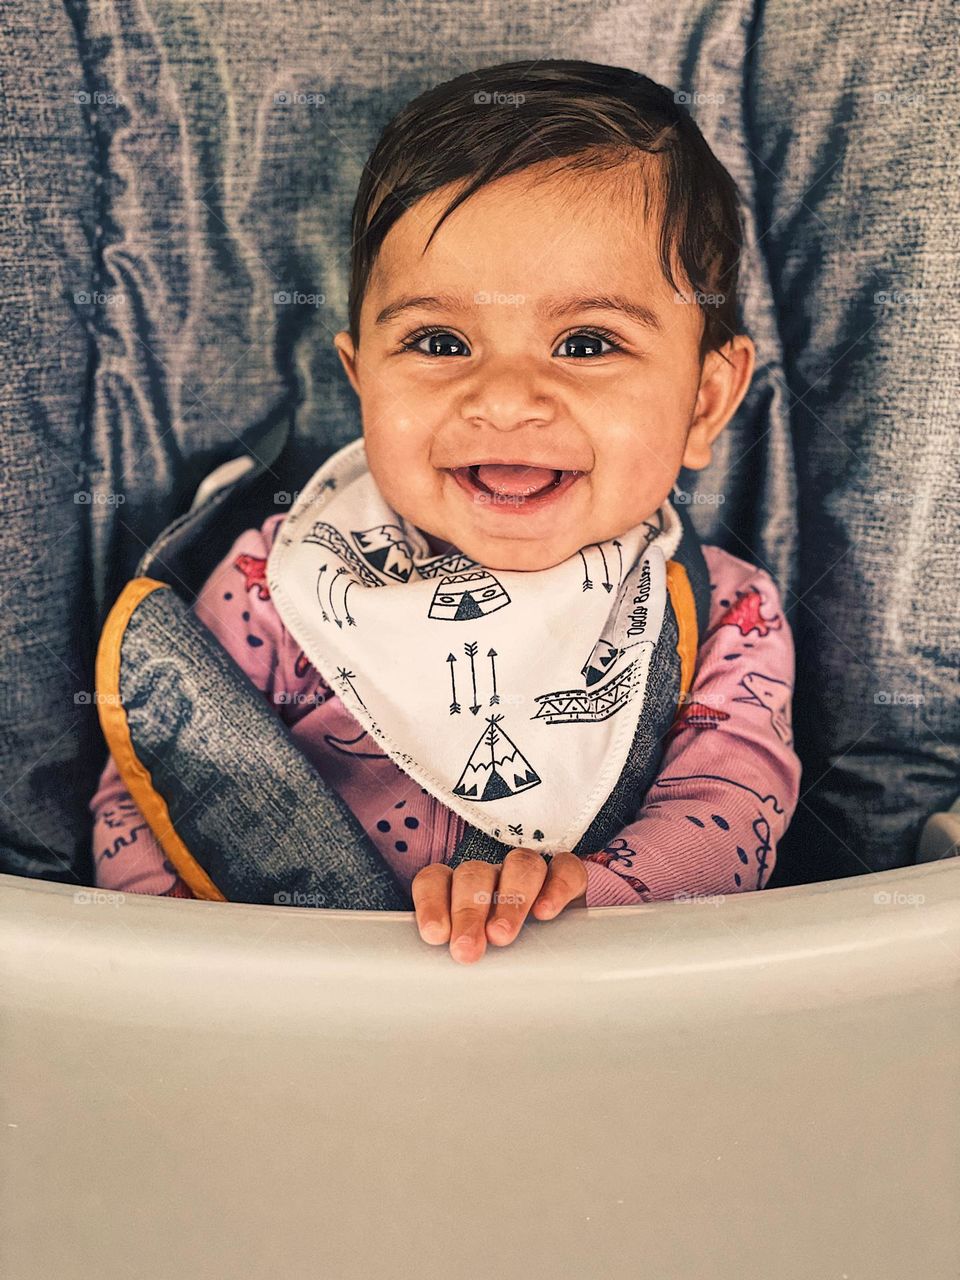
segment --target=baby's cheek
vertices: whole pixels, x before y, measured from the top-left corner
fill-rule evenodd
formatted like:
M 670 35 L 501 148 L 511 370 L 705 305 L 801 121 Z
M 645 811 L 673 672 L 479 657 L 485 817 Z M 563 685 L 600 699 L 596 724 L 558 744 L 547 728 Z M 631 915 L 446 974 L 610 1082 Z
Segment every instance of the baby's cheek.
M 647 496 L 649 486 L 638 478 L 591 476 L 589 488 L 586 493 L 585 513 L 578 521 L 579 547 L 589 543 L 607 541 L 619 537 L 653 516 L 663 503 Z
M 420 524 L 420 517 L 426 518 L 441 496 L 442 473 L 431 464 L 424 448 L 417 452 L 412 444 L 408 451 L 393 446 L 382 454 L 368 448 L 368 462 L 371 475 L 379 491 L 390 507 L 413 523 Z

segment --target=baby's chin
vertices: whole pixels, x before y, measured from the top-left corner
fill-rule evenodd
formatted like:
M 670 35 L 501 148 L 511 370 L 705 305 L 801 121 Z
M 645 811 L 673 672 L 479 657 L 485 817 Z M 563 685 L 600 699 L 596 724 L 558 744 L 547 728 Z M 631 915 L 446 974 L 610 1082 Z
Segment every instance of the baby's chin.
M 495 570 L 536 571 L 551 568 L 576 554 L 578 550 L 591 544 L 591 539 L 581 540 L 557 540 L 552 543 L 532 538 L 484 538 L 468 534 L 455 542 L 422 530 L 432 554 L 439 555 L 459 551 L 473 561 Z

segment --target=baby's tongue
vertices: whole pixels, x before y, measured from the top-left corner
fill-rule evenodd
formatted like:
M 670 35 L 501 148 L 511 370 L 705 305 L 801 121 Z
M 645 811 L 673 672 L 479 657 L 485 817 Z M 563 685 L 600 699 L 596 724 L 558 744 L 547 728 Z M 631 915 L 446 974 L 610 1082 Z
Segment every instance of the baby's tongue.
M 556 473 L 552 470 L 538 467 L 496 464 L 485 464 L 477 467 L 475 473 L 484 485 L 493 492 L 513 496 L 528 496 L 541 491 L 552 483 Z

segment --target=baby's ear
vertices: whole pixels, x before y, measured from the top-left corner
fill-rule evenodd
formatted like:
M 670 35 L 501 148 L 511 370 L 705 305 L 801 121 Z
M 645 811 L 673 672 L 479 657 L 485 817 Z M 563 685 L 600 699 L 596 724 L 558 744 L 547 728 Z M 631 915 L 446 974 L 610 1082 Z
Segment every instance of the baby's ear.
M 358 354 L 348 329 L 337 333 L 333 339 L 333 343 L 337 350 L 344 369 L 352 387 L 359 397 L 360 393 L 357 366 Z
M 752 341 L 747 335 L 735 335 L 723 348 L 708 352 L 704 360 L 697 400 L 692 421 L 689 428 L 682 462 L 684 467 L 695 470 L 704 469 L 712 461 L 712 444 L 736 411 L 748 389 L 755 365 L 755 349 Z

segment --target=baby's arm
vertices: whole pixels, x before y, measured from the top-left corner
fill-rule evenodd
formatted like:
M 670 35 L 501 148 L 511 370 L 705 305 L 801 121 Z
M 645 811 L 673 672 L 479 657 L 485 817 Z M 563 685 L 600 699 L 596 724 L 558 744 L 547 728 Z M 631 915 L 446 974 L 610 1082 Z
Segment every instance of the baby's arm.
M 788 826 L 798 800 L 801 764 L 792 748 L 791 697 L 794 678 L 794 646 L 777 589 L 769 574 L 713 546 L 703 546 L 711 583 L 710 623 L 699 649 L 693 684 L 667 737 L 660 769 L 634 819 L 603 850 L 583 855 L 588 877 L 586 906 L 616 905 L 736 893 L 764 887 L 774 868 L 777 843 Z
M 194 613 L 237 662 L 285 722 L 290 723 L 310 707 L 290 698 L 289 688 L 305 682 L 295 676 L 297 653 L 271 602 L 262 571 L 282 514 L 268 517 L 261 528 L 244 530 L 203 586 L 193 606 Z M 93 851 L 96 884 L 116 890 L 159 895 L 190 897 L 194 896 L 176 872 L 123 784 L 112 755 L 108 757 L 98 788 L 89 806 L 94 818 Z
M 112 756 L 108 756 L 97 790 L 89 806 L 94 816 L 93 851 L 96 884 L 101 887 L 127 892 L 160 896 L 189 897 L 194 896 L 175 870 L 127 791 Z

